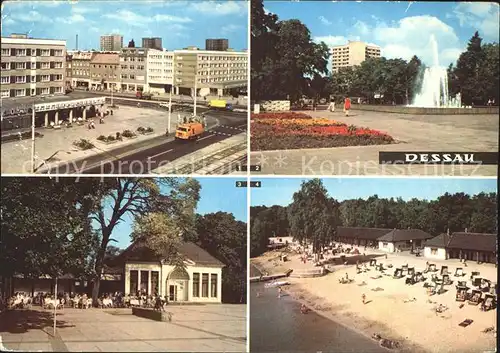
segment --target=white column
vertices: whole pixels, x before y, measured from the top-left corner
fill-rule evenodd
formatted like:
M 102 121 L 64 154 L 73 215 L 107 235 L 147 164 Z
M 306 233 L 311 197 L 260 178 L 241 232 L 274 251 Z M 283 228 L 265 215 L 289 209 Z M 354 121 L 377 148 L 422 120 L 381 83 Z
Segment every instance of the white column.
M 55 114 L 55 125 L 59 125 L 59 111 L 56 111 Z
M 192 302 L 193 299 L 192 292 L 194 286 L 193 275 L 193 271 L 188 271 L 189 277 L 189 279 L 188 284 L 189 282 L 188 289 L 188 301 L 191 302 Z
M 82 116 L 83 120 L 86 120 L 86 115 L 87 107 L 85 106 L 84 105 L 83 110 Z
M 130 289 L 130 270 L 125 269 L 125 286 L 124 291 L 125 295 L 129 295 Z
M 208 299 L 211 299 L 211 273 L 208 273 Z
M 45 127 L 48 127 L 49 125 L 49 114 L 47 111 L 45 114 Z
M 147 291 L 148 289 L 148 295 L 152 295 L 151 288 L 151 271 L 152 270 L 148 271 L 148 285 L 147 289 L 148 287 Z
M 69 123 L 72 123 L 73 121 L 73 109 L 70 109 L 69 112 Z
M 138 268 L 137 272 L 138 270 L 138 283 L 137 287 L 139 292 L 141 291 L 141 272 Z
M 220 302 L 221 302 L 222 296 L 222 281 L 221 276 L 222 270 L 220 270 L 218 274 L 217 272 L 217 301 Z

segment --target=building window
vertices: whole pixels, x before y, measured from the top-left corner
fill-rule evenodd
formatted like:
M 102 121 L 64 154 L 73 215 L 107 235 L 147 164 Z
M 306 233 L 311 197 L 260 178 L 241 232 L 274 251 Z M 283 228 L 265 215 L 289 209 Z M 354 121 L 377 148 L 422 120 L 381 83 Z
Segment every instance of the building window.
M 17 97 L 21 97 L 25 96 L 26 91 L 24 90 L 26 89 L 18 89 L 16 90 L 15 91 L 15 96 Z
M 1 51 L 1 55 L 4 56 L 10 56 L 10 49 L 2 49 Z M 3 94 L 3 91 L 2 92 Z
M 130 270 L 130 281 L 129 294 L 132 295 L 136 295 L 138 291 L 138 271 L 136 270 Z
M 217 285 L 218 287 L 217 278 L 217 274 L 211 274 L 211 279 L 210 283 L 211 289 L 211 295 L 209 295 L 213 298 L 216 298 L 217 296 Z
M 42 49 L 40 55 L 41 56 L 50 56 L 50 50 L 48 49 Z
M 47 95 L 51 92 L 50 91 L 48 87 L 45 87 L 41 88 L 40 94 L 43 95 Z
M 4 70 L 10 70 L 11 65 L 9 64 L 11 63 L 6 62 L 2 62 L 1 65 L 1 69 Z
M 48 62 L 42 62 L 41 65 L 41 69 L 50 69 L 50 63 Z
M 54 64 L 54 68 L 56 69 L 60 69 L 63 68 L 63 63 L 61 62 L 55 62 Z
M 200 274 L 198 273 L 193 273 L 193 292 L 192 296 L 195 297 L 199 297 L 200 295 Z
M 135 75 L 131 74 L 130 77 L 130 79 L 135 79 Z
M 121 65 L 121 69 L 127 69 L 127 65 Z
M 26 83 L 26 76 L 16 76 L 16 83 Z M 17 94 L 16 95 L 17 97 Z
M 130 65 L 130 69 L 132 70 L 136 68 L 135 67 L 134 65 Z
M 2 76 L 1 79 L 1 84 L 10 84 L 10 77 L 8 76 Z
M 54 50 L 54 56 L 63 56 L 63 50 L 59 49 L 55 49 L 57 50 Z
M 384 248 L 387 248 L 388 247 L 388 243 L 386 242 L 384 242 L 383 245 Z
M 52 77 L 54 77 L 54 81 L 62 81 L 63 79 L 63 75 L 61 74 L 56 74 Z
M 437 255 L 438 249 L 436 248 L 431 248 L 431 255 Z
M 6 98 L 10 97 L 10 91 L 8 90 L 2 90 L 1 92 L 1 96 L 2 98 Z
M 62 87 L 55 87 L 54 89 L 54 93 L 62 93 Z
M 203 273 L 202 276 L 202 297 L 203 297 L 207 298 L 209 293 L 208 294 L 209 286 L 209 274 Z
M 26 69 L 26 63 L 24 62 L 19 62 L 15 63 L 15 69 Z
M 16 56 L 26 56 L 26 49 L 17 49 L 16 54 Z
M 41 75 L 41 82 L 49 82 L 50 80 L 50 75 Z
M 123 79 L 127 79 L 128 77 L 128 75 L 126 74 L 121 74 L 121 78 Z

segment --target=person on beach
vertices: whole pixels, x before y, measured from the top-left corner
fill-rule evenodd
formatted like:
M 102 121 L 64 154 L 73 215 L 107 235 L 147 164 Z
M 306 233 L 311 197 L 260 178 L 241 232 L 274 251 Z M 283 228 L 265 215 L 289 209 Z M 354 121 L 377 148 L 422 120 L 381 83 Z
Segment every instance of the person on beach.
M 351 102 L 349 98 L 347 97 L 346 96 L 344 103 L 344 110 L 346 118 L 348 115 L 349 117 L 349 111 L 351 107 Z
M 306 314 L 308 311 L 307 306 L 306 308 L 305 304 L 302 304 L 300 310 L 302 314 Z
M 362 303 L 365 304 L 366 304 L 366 295 L 364 294 L 362 294 Z
M 278 288 L 278 298 L 281 298 L 282 294 L 282 288 L 280 285 Z
M 335 100 L 332 99 L 330 103 L 329 108 L 328 108 L 330 112 L 335 112 Z

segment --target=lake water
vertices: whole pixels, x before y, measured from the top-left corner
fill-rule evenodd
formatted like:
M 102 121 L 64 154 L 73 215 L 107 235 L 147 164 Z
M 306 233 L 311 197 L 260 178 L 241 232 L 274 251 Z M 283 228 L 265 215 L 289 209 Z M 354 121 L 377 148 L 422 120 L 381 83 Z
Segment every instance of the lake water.
M 278 292 L 276 288 L 266 289 L 263 283 L 250 284 L 250 352 L 257 352 L 356 352 L 383 353 L 388 351 L 379 346 L 377 342 L 313 312 L 306 314 L 300 313 L 300 304 L 289 296 L 277 297 Z M 256 297 L 257 292 L 260 292 L 260 297 Z M 256 273 L 254 268 L 251 272 Z

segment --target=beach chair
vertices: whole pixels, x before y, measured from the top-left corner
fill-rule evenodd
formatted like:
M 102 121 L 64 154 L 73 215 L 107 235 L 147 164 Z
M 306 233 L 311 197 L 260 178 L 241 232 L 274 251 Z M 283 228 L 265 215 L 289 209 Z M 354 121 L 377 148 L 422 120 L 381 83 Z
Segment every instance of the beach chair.
M 465 281 L 458 281 L 457 287 L 467 287 L 467 282 Z
M 455 272 L 454 276 L 457 277 L 461 277 L 465 276 L 465 273 L 464 273 L 462 268 L 457 268 L 455 271 Z
M 472 283 L 474 287 L 480 287 L 482 282 L 482 278 L 478 277 L 475 277 L 472 279 Z
M 494 295 L 489 294 L 485 294 L 484 300 L 483 301 L 481 305 L 481 310 L 484 311 L 488 311 L 496 308 L 496 299 Z
M 480 276 L 480 272 L 474 271 L 471 272 L 470 281 L 471 279 L 471 281 L 475 278 L 473 277 Z
M 431 272 L 436 272 L 437 270 L 436 265 L 434 264 L 429 264 L 429 268 L 428 271 Z
M 448 274 L 448 266 L 441 266 L 441 268 L 440 272 L 441 276 L 443 276 Z
M 434 289 L 435 293 L 439 295 L 444 293 L 447 291 L 444 288 L 444 284 L 441 282 L 436 282 Z
M 416 282 L 414 276 L 407 276 L 405 280 L 405 284 L 408 285 L 414 285 Z
M 415 275 L 415 269 L 413 266 L 412 268 L 408 268 L 408 275 L 413 276 Z
M 393 278 L 398 279 L 402 278 L 403 277 L 402 273 L 402 269 L 398 268 L 394 271 L 394 273 Z
M 442 281 L 444 285 L 450 285 L 454 282 L 452 280 L 451 282 L 449 275 L 447 274 L 445 275 L 443 275 Z
M 468 301 L 468 304 L 471 305 L 477 305 L 480 303 L 482 296 L 482 292 L 477 290 L 473 290 L 471 295 Z
M 463 287 L 457 286 L 456 301 L 463 302 L 465 302 L 467 299 L 467 292 L 468 288 L 467 287 Z
M 415 275 L 415 280 L 416 282 L 420 282 L 424 280 L 425 280 L 422 273 L 420 272 L 416 272 Z
M 473 323 L 473 320 L 469 319 L 467 319 L 465 320 L 460 323 L 459 322 L 459 326 L 464 327 L 464 328 L 469 326 L 469 325 Z
M 375 259 L 370 259 L 370 261 L 369 265 L 372 267 L 377 265 L 377 260 Z

